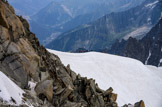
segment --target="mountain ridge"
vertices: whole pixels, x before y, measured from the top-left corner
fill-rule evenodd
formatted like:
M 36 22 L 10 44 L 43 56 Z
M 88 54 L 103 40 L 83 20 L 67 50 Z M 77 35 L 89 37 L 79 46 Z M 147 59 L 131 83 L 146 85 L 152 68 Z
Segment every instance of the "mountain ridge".
M 140 40 L 136 40 L 135 38 L 129 38 L 127 41 L 123 40 L 121 42 L 117 41 L 113 45 L 110 51 L 110 53 L 119 55 L 129 57 L 134 58 L 139 60 L 145 64 L 157 66 L 162 66 L 162 60 L 161 62 L 162 56 L 162 41 L 161 43 L 162 37 L 162 26 L 161 28 L 162 23 L 162 19 L 160 19 L 160 20 L 147 34 L 144 38 Z
M 148 7 L 145 5 L 155 2 L 155 0 L 149 0 L 151 1 L 147 1 L 142 4 L 141 5 L 129 10 L 122 12 L 116 13 L 112 13 L 105 16 L 92 23 L 86 24 L 88 27 L 83 26 L 85 25 L 80 26 L 77 28 L 64 33 L 65 34 L 60 35 L 58 38 L 47 45 L 45 45 L 49 48 L 58 50 L 63 51 L 74 51 L 79 48 L 85 48 L 89 50 L 96 50 L 104 48 L 110 48 L 113 43 L 114 43 L 116 39 L 121 39 L 127 34 L 132 32 L 140 27 L 144 26 L 151 27 L 156 24 L 159 19 L 161 15 L 161 10 L 162 5 L 161 1 L 160 1 L 155 4 L 154 8 Z M 151 20 L 148 20 L 149 16 Z
M 79 25 L 87 23 L 95 20 L 99 18 L 104 15 L 113 11 L 119 11 L 126 10 L 141 3 L 141 2 L 145 0 L 121 0 L 123 1 L 113 0 L 108 1 L 104 0 L 100 1 L 95 0 L 85 0 L 79 1 L 71 0 L 65 1 L 67 0 L 64 0 L 60 2 L 54 2 L 49 4 L 51 8 L 51 9 L 47 6 L 42 10 L 37 13 L 36 15 L 32 16 L 30 23 L 32 26 L 31 30 L 37 34 L 39 39 L 41 43 L 44 43 L 48 37 L 50 37 L 52 33 L 62 33 L 67 31 L 78 26 Z M 61 7 L 63 6 L 66 7 L 66 11 L 68 8 L 68 12 L 66 13 L 70 13 L 72 17 L 70 19 L 68 15 L 67 17 L 63 14 L 65 8 Z M 39 27 L 39 25 L 34 23 L 41 23 L 40 27 L 44 28 L 45 31 L 36 29 L 35 27 Z M 52 13 L 48 13 L 48 9 L 49 9 L 54 11 Z M 53 7 L 57 7 L 56 9 L 52 9 Z M 123 6 L 126 4 L 128 4 L 127 6 Z M 50 32 L 50 34 L 48 33 L 46 32 Z M 59 9 L 59 10 L 57 9 L 58 7 Z M 59 14 L 59 15 L 56 14 L 60 13 Z M 61 10 L 63 11 L 58 11 Z M 40 19 L 38 18 L 41 17 Z M 42 22 L 44 23 L 43 25 Z M 48 30 L 45 29 L 50 29 Z M 60 17 L 61 15 L 61 19 Z

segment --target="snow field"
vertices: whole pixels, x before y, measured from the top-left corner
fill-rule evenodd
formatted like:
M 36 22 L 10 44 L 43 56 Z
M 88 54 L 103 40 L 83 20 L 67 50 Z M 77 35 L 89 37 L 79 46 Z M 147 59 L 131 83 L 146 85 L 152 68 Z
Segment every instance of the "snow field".
M 60 52 L 53 50 L 48 50 L 50 49 L 47 50 L 59 56 L 62 62 L 66 67 L 68 63 L 69 64 L 70 64 L 71 69 L 77 73 L 78 73 L 89 78 L 94 78 L 98 84 L 100 88 L 104 89 L 105 90 L 111 87 L 115 90 L 113 91 L 118 94 L 118 98 L 117 101 L 120 107 L 121 106 L 129 103 L 133 104 L 138 101 L 143 100 L 144 100 L 146 107 L 162 107 L 162 68 L 158 68 L 151 66 L 145 65 L 139 61 L 134 59 L 123 57 L 112 55 L 101 53 L 94 52 L 84 53 L 70 53 Z

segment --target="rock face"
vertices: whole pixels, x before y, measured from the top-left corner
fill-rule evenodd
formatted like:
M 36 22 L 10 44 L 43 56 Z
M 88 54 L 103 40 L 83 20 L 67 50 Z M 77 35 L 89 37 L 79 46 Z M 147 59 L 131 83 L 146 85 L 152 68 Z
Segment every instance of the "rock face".
M 35 90 L 36 92 L 39 95 L 39 97 L 41 97 L 42 98 L 44 96 L 47 97 L 48 101 L 52 102 L 52 99 L 53 99 L 53 80 L 45 80 L 45 81 L 43 81 L 37 84 L 37 86 L 35 87 Z M 43 95 L 43 96 L 42 95 Z M 44 99 L 43 99 L 44 100 Z
M 127 105 L 122 106 L 124 107 L 145 107 L 144 101 L 142 99 L 141 101 L 134 104 L 134 105 L 129 104 Z
M 139 60 L 145 64 L 157 66 L 162 66 L 162 19 L 160 19 L 160 20 L 156 25 L 156 26 L 152 28 L 150 32 L 141 40 L 137 40 L 133 38 L 129 38 L 127 41 L 123 40 L 121 42 L 117 41 L 116 42 L 112 47 L 110 53 L 119 55 L 129 57 L 134 58 Z
M 62 34 L 46 46 L 51 49 L 59 50 L 64 51 L 74 51 L 78 49 L 79 48 L 85 48 L 88 50 L 98 50 L 108 48 L 110 49 L 112 44 L 117 40 L 115 39 L 121 39 L 128 35 L 128 37 L 134 33 L 141 37 L 142 34 L 142 36 L 149 32 L 148 28 L 149 29 L 156 24 L 161 16 L 162 8 L 162 1 L 148 0 L 146 0 L 144 3 L 134 8 L 130 9 L 126 11 L 113 13 L 106 15 L 93 22 L 86 24 L 80 26 L 74 29 L 68 31 Z M 142 28 L 143 33 L 136 32 L 140 30 L 141 30 Z M 154 4 L 155 5 L 150 5 L 150 4 Z M 144 27 L 145 31 L 143 29 Z
M 0 28 L 0 71 L 4 72 L 4 73 L 14 81 L 22 88 L 28 88 L 28 81 L 32 79 L 33 80 L 38 83 L 35 89 L 37 95 L 41 100 L 45 101 L 46 98 L 53 106 L 58 107 L 87 107 L 95 107 L 93 106 L 102 107 L 106 106 L 109 107 L 117 107 L 116 98 L 117 100 L 117 95 L 112 92 L 112 88 L 106 91 L 101 90 L 98 86 L 93 79 L 89 79 L 81 77 L 80 75 L 76 75 L 72 70 L 71 72 L 70 66 L 66 67 L 62 64 L 59 58 L 55 55 L 48 52 L 44 47 L 40 45 L 38 40 L 35 36 L 29 29 L 29 25 L 26 20 L 21 17 L 16 16 L 13 9 L 5 0 L 0 0 L 0 21 L 1 19 Z
M 9 28 L 9 26 L 6 19 L 4 15 L 3 5 L 1 3 L 0 6 L 0 24 L 4 27 Z

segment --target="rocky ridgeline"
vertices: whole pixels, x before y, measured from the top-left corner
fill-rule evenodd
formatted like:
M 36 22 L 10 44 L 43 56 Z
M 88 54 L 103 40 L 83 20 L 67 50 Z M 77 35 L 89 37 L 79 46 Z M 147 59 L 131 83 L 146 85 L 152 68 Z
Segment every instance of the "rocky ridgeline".
M 24 100 L 26 101 L 28 100 L 32 102 L 33 106 L 37 107 L 40 106 L 49 107 L 53 106 L 58 107 L 116 107 L 118 106 L 116 102 L 117 98 L 117 94 L 113 93 L 112 87 L 105 91 L 99 88 L 93 79 L 84 78 L 78 75 L 71 70 L 69 65 L 66 67 L 62 64 L 59 58 L 55 55 L 48 52 L 44 47 L 40 45 L 38 40 L 35 36 L 29 29 L 29 25 L 27 21 L 21 17 L 15 15 L 14 9 L 4 0 L 1 0 L 0 3 L 0 71 L 4 72 L 10 78 L 23 89 L 27 92 L 24 95 Z M 29 89 L 28 82 L 32 80 L 37 83 L 34 93 Z M 6 107 L 10 105 L 4 105 L 1 101 L 0 106 Z M 135 107 L 145 107 L 141 106 L 141 102 L 139 102 L 139 106 Z M 127 107 L 127 105 L 123 106 Z
M 157 66 L 162 66 L 162 25 L 162 19 L 160 19 L 156 25 L 150 30 L 145 37 L 140 40 L 138 40 L 134 38 L 130 37 L 127 41 L 125 40 L 120 41 L 116 41 L 116 43 L 112 45 L 112 50 L 111 48 L 110 53 L 122 56 L 130 57 L 136 59 L 137 59 L 144 63 L 144 64 L 153 65 L 159 67 Z

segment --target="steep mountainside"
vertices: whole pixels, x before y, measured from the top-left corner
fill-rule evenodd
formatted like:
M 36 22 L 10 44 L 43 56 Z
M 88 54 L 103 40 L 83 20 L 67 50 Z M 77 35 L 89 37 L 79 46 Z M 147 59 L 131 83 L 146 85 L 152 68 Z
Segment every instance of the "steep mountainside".
M 9 3 L 14 7 L 17 14 L 22 15 L 29 16 L 33 15 L 39 11 L 41 9 L 51 2 L 55 0 L 8 0 Z
M 44 47 L 40 45 L 38 40 L 35 36 L 29 29 L 29 25 L 26 20 L 21 17 L 16 16 L 14 10 L 5 0 L 1 0 L 0 3 L 0 69 L 4 74 L 1 74 L 0 75 L 4 77 L 5 80 L 15 86 L 13 89 L 19 91 L 20 91 L 13 83 L 6 78 L 5 74 L 13 81 L 22 88 L 26 92 L 22 95 L 24 97 L 22 102 L 30 100 L 32 105 L 35 107 L 53 107 L 51 106 L 58 107 L 90 107 L 99 106 L 103 107 L 106 106 L 117 107 L 116 98 L 117 100 L 117 94 L 112 93 L 113 89 L 111 88 L 105 91 L 101 90 L 98 86 L 93 79 L 84 78 L 78 75 L 71 70 L 69 66 L 65 67 L 57 56 L 48 52 Z M 0 90 L 0 106 L 2 106 L 16 107 L 12 105 L 6 105 L 6 103 L 1 94 L 5 89 L 1 87 L 4 90 Z M 35 82 L 36 86 L 37 87 L 33 87 L 33 90 L 30 90 L 28 84 L 29 80 Z M 142 101 L 138 103 L 136 107 L 144 106 L 144 102 Z M 10 98 L 14 104 L 18 104 L 14 98 Z M 13 94 L 12 90 L 9 89 L 10 93 Z M 19 94 L 23 93 L 22 90 Z M 5 86 L 3 83 L 1 86 Z M 17 95 L 17 92 L 14 94 Z
M 38 15 L 33 16 L 32 19 L 35 20 L 44 25 L 48 25 L 53 26 L 64 23 L 69 20 L 74 16 L 72 14 L 69 9 L 62 4 L 58 2 L 53 2 L 51 3 L 45 7 L 45 8 L 41 10 L 42 11 L 36 14 Z
M 55 1 L 52 3 L 51 3 L 41 10 L 38 13 L 31 17 L 32 20 L 30 22 L 31 26 L 31 30 L 37 34 L 39 40 L 44 43 L 44 42 L 48 42 L 44 39 L 50 40 L 56 35 L 52 35 L 57 33 L 57 36 L 61 33 L 62 33 L 78 26 L 79 25 L 87 23 L 95 20 L 100 17 L 113 11 L 122 11 L 138 5 L 139 4 L 144 0 L 100 0 L 101 1 L 95 0 L 63 0 L 61 1 Z M 35 29 L 38 27 L 44 28 L 44 30 Z M 50 37 L 51 35 L 51 38 L 47 38 Z
M 141 61 L 145 64 L 158 66 L 162 66 L 162 18 L 156 25 L 156 26 L 152 28 L 150 32 L 141 40 L 137 40 L 133 38 L 129 38 L 127 41 L 123 40 L 121 42 L 117 41 L 116 42 L 112 47 L 110 53 L 119 55 L 133 58 L 137 59 Z
M 161 16 L 162 8 L 162 1 L 148 0 L 142 4 L 141 5 L 129 10 L 122 12 L 112 13 L 103 17 L 92 23 L 82 25 L 61 35 L 55 40 L 48 44 L 47 47 L 53 49 L 64 51 L 74 51 L 79 48 L 85 48 L 89 50 L 96 50 L 106 48 L 110 48 L 112 43 L 114 43 L 116 39 L 121 39 L 126 36 L 129 37 L 128 35 L 131 35 L 131 33 L 136 31 L 142 31 L 137 36 L 142 36 L 148 32 L 150 28 L 151 27 L 156 24 Z M 146 31 L 141 30 L 139 29 L 143 29 Z

